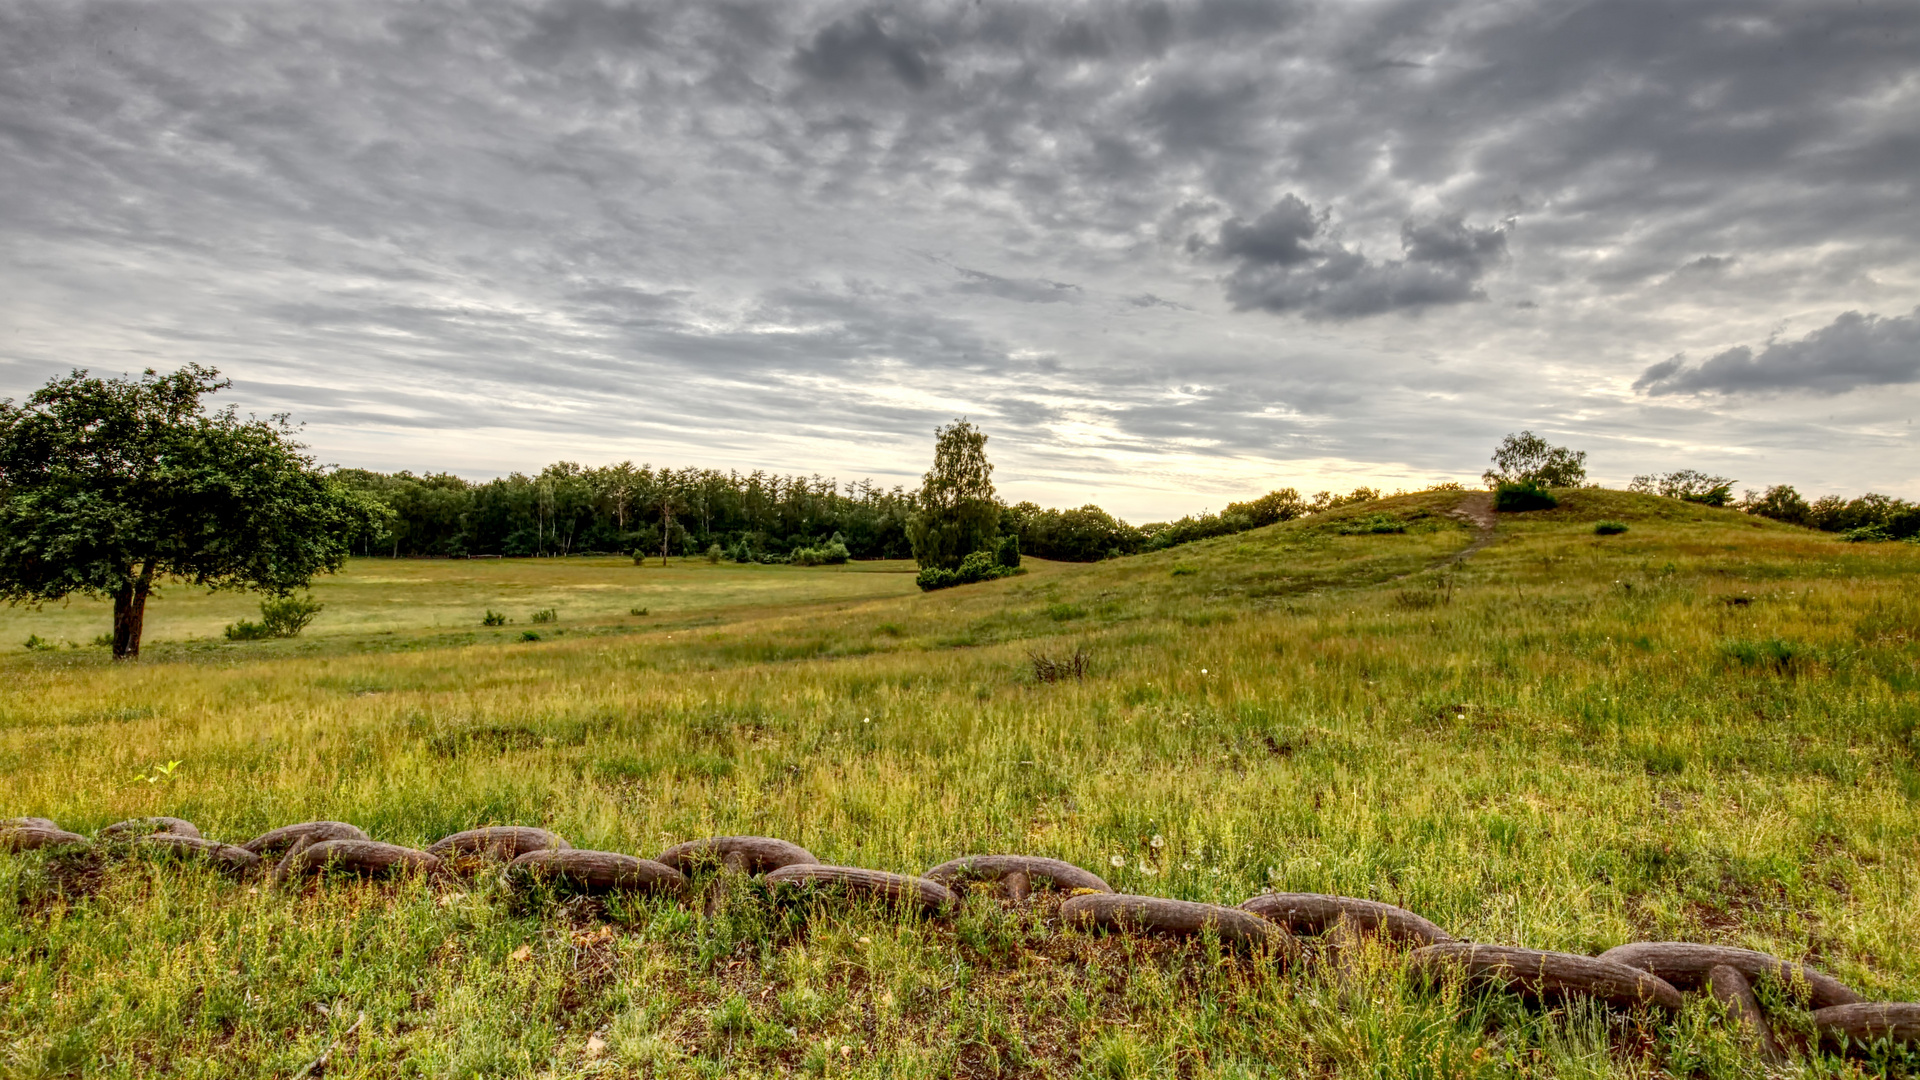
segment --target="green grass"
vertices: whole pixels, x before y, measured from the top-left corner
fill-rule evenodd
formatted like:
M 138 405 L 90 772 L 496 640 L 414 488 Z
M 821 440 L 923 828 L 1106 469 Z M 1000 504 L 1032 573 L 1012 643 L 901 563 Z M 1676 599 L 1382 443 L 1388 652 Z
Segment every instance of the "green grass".
M 7 613 L 0 665 L 0 813 L 45 815 L 81 832 L 136 814 L 172 813 L 232 841 L 299 819 L 340 818 L 407 845 L 484 823 L 544 824 L 580 845 L 650 855 L 683 838 L 742 832 L 786 836 L 828 860 L 910 873 L 964 853 L 1020 850 L 1095 867 L 1120 889 L 1232 904 L 1271 887 L 1401 902 L 1469 940 L 1593 952 L 1631 940 L 1675 938 L 1745 945 L 1816 963 L 1876 999 L 1920 999 L 1920 548 L 1853 544 L 1739 514 L 1645 496 L 1578 490 L 1547 511 L 1500 515 L 1496 542 L 1452 564 L 1474 535 L 1448 514 L 1459 494 L 1415 495 L 1147 556 L 1082 567 L 1029 561 L 1030 576 L 920 595 L 903 567 L 633 567 L 628 561 L 360 562 L 315 590 L 329 608 L 293 642 L 226 643 L 218 629 L 253 609 L 247 598 L 169 592 L 150 617 L 163 645 L 136 666 L 112 666 L 98 648 L 27 651 L 15 639 L 91 640 L 99 608 Z M 366 1013 L 327 1076 L 1754 1076 L 1758 1067 L 1698 1002 L 1676 1019 L 1557 1008 L 1410 982 L 1392 953 L 1372 953 L 1345 984 L 1311 963 L 1285 969 L 1193 944 L 1062 934 L 1036 906 L 972 905 L 950 925 L 735 892 L 719 905 L 505 896 L 493 882 L 234 886 L 200 867 L 137 862 L 107 872 L 35 854 L 0 858 L 0 1063 L 9 1075 L 289 1075 Z M 1092 653 L 1087 682 L 1036 683 L 1028 653 Z M 1800 1053 L 1786 1075 L 1854 1076 L 1836 1059 Z M 552 607 L 539 642 L 519 642 L 533 611 Z M 517 622 L 481 629 L 488 607 Z M 171 778 L 135 779 L 176 758 Z

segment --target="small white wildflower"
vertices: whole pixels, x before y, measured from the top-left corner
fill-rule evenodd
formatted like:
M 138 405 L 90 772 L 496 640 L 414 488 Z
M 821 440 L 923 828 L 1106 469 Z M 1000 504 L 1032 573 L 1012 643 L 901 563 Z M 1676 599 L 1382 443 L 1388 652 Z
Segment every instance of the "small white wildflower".
M 1183 870 L 1191 872 L 1195 868 L 1191 862 L 1183 862 L 1181 865 Z
M 1154 834 L 1150 841 L 1150 846 L 1157 849 L 1164 847 L 1165 843 L 1163 836 L 1159 834 Z
M 1199 672 L 1204 675 L 1208 673 L 1208 669 L 1202 668 Z
M 863 723 L 870 723 L 872 718 L 868 717 L 863 719 Z
M 1138 871 L 1144 876 L 1152 877 L 1156 875 L 1158 871 L 1150 864 L 1142 863 L 1138 867 Z
M 1123 856 L 1119 855 L 1114 855 L 1109 858 L 1110 865 L 1116 868 L 1120 868 L 1125 866 L 1125 860 Z

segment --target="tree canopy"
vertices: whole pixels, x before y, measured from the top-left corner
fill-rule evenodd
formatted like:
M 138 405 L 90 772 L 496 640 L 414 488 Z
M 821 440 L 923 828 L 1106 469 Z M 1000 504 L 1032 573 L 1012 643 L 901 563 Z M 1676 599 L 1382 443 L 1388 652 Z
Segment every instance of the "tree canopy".
M 1505 484 L 1535 484 L 1545 487 L 1576 487 L 1584 482 L 1586 452 L 1553 446 L 1529 430 L 1505 436 L 1492 455 L 1494 467 L 1483 472 L 1483 480 L 1490 489 Z
M 386 510 L 322 474 L 295 440 L 286 416 L 241 420 L 233 408 L 209 413 L 200 400 L 230 385 L 212 368 L 190 365 L 165 376 L 148 369 L 140 379 L 92 377 L 82 369 L 48 383 L 20 405 L 0 400 L 0 597 L 12 603 L 40 603 L 78 594 L 113 598 L 115 658 L 138 656 L 145 602 L 159 581 L 170 579 L 213 589 L 257 589 L 281 596 L 342 565 L 354 534 L 377 527 Z

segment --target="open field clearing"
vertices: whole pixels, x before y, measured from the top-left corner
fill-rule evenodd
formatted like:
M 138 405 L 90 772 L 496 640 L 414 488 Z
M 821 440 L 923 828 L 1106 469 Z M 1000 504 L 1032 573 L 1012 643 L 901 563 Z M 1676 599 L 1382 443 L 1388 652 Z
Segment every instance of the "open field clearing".
M 553 610 L 557 621 L 551 629 L 607 631 L 664 624 L 685 625 L 827 603 L 912 594 L 915 566 L 909 559 L 813 568 L 706 563 L 696 559 L 672 559 L 664 569 L 657 558 L 639 567 L 628 557 L 579 557 L 567 559 L 353 560 L 342 574 L 316 579 L 312 593 L 327 609 L 297 642 L 278 643 L 267 651 L 319 652 L 517 639 L 538 611 Z M 175 586 L 166 589 L 147 605 L 148 646 L 159 659 L 224 646 L 223 628 L 237 620 L 257 617 L 257 595 Z M 41 608 L 0 608 L 0 642 L 15 648 L 31 633 L 64 650 L 85 647 L 111 627 L 111 603 L 77 599 Z M 482 628 L 482 617 L 492 609 L 511 619 L 511 630 Z M 222 656 L 228 660 L 260 656 L 258 645 Z
M 812 569 L 594 560 L 357 563 L 314 591 L 328 609 L 294 642 L 226 643 L 219 627 L 252 611 L 250 599 L 173 590 L 151 608 L 148 656 L 116 667 L 95 647 L 22 650 L 25 635 L 84 643 L 106 628 L 100 608 L 0 614 L 0 813 L 42 815 L 80 833 L 137 815 L 174 814 L 231 843 L 291 822 L 336 818 L 408 847 L 482 824 L 544 825 L 581 847 L 651 856 L 680 841 L 729 833 L 785 837 L 830 862 L 913 874 L 963 854 L 1013 852 L 1057 857 L 1096 871 L 1120 891 L 1232 904 L 1267 890 L 1334 893 L 1402 904 L 1465 940 L 1594 954 L 1629 941 L 1681 940 L 1740 945 L 1815 965 L 1876 1001 L 1920 998 L 1920 546 L 1862 543 L 1654 497 L 1581 489 L 1554 510 L 1504 517 L 1483 549 L 1454 492 L 1403 497 L 1161 552 L 920 595 L 905 563 Z M 325 1076 L 1748 1077 L 1763 1066 L 1701 994 L 1676 1015 L 1556 1006 L 1410 979 L 1401 954 L 1370 946 L 1344 979 L 1326 965 L 1189 943 L 1061 930 L 1052 896 L 1019 903 L 974 899 L 947 921 L 736 886 L 714 903 L 658 897 L 592 902 L 510 891 L 492 879 L 238 883 L 205 866 L 28 853 L 0 856 L 0 1058 L 9 1076 L 290 1076 L 333 1047 Z M 1778 1076 L 1913 1075 L 1912 1061 L 1847 1059 L 1792 1049 Z M 1038 681 L 1033 658 L 1091 657 L 1085 680 Z M 1790 1044 L 1808 1022 L 1764 984 Z M 497 630 L 476 625 L 487 608 L 516 620 Z M 1595 536 L 1599 519 L 1627 521 L 1624 535 Z

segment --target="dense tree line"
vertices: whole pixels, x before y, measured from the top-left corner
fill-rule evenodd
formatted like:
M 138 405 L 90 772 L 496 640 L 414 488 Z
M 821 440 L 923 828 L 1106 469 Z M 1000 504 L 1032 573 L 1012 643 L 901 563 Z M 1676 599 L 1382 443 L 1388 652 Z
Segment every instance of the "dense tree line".
M 855 558 L 903 558 L 912 555 L 905 528 L 916 497 L 897 486 L 888 490 L 864 481 L 843 485 L 824 477 L 635 466 L 629 462 L 597 468 L 560 461 L 533 475 L 519 473 L 476 484 L 450 474 L 378 473 L 355 469 L 337 470 L 335 479 L 382 502 L 394 512 L 391 524 L 356 541 L 360 553 L 406 556 L 560 556 L 585 553 L 704 553 L 717 544 L 730 557 L 782 562 L 799 549 L 828 547 L 837 538 Z
M 473 483 L 451 474 L 380 473 L 348 468 L 334 472 L 335 480 L 378 501 L 393 512 L 389 522 L 355 540 L 356 552 L 394 556 L 558 556 L 587 553 L 660 553 L 695 556 L 718 546 L 723 557 L 745 561 L 786 561 L 840 542 L 853 559 L 914 557 L 909 531 L 925 493 L 863 481 L 843 485 L 830 478 L 635 466 L 628 462 L 596 469 L 562 461 L 538 472 Z M 1017 538 L 1019 552 L 1051 560 L 1093 561 L 1225 535 L 1381 497 L 1375 489 L 1361 488 L 1345 495 L 1327 492 L 1308 498 L 1289 487 L 1223 510 L 1136 527 L 1093 505 L 1059 511 L 1027 502 L 998 507 L 998 521 L 972 523 L 973 535 L 956 538 L 949 562 L 985 545 L 995 532 Z

